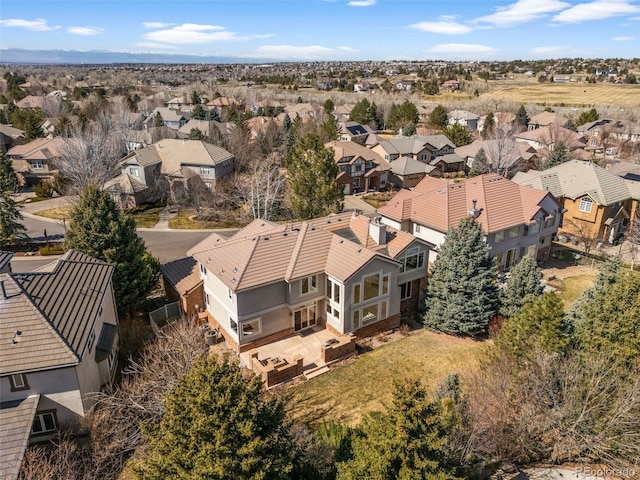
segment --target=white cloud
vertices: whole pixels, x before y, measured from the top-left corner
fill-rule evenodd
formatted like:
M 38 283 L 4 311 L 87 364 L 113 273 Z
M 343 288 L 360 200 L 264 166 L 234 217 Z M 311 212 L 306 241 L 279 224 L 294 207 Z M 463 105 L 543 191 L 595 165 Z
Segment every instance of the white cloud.
M 83 26 L 72 26 L 67 28 L 67 32 L 77 35 L 88 36 L 99 35 L 104 33 L 104 28 L 87 26 L 81 27 Z
M 578 23 L 586 21 L 598 20 L 626 14 L 635 14 L 640 12 L 640 7 L 631 4 L 629 0 L 597 0 L 593 2 L 576 5 L 555 15 L 552 20 L 557 22 L 566 23 Z
M 303 60 L 310 59 L 316 59 L 325 58 L 332 55 L 335 55 L 336 51 L 330 48 L 316 45 L 306 46 L 278 45 L 265 45 L 260 47 L 254 52 L 254 56 L 267 58 L 287 60 L 288 59 L 299 59 Z
M 470 33 L 472 29 L 466 25 L 443 18 L 441 16 L 441 20 L 433 22 L 421 22 L 408 26 L 410 28 L 426 32 L 442 34 L 451 34 L 453 35 Z
M 615 37 L 611 38 L 611 40 L 616 41 L 623 41 L 621 42 L 628 41 L 633 41 L 634 39 L 634 37 L 628 36 L 618 36 L 620 37 Z
M 537 57 L 542 57 L 546 58 L 568 54 L 572 47 L 564 46 L 538 46 L 540 47 L 535 47 L 530 50 L 531 54 Z
M 40 18 L 35 20 L 15 19 L 10 19 L 0 20 L 0 26 L 7 27 L 14 27 L 25 28 L 34 31 L 48 31 L 58 29 L 62 27 L 58 26 L 48 26 L 45 19 Z
M 571 6 L 569 3 L 558 0 L 519 0 L 514 3 L 504 7 L 497 7 L 497 12 L 493 14 L 477 18 L 474 22 L 489 24 L 498 27 L 507 27 L 540 19 L 551 13 L 559 11 Z
M 144 48 L 154 49 L 159 49 L 161 50 L 165 49 L 169 49 L 174 50 L 179 48 L 173 45 L 164 44 L 151 42 L 137 42 L 136 46 Z
M 349 2 L 348 1 L 348 5 L 354 7 L 367 7 L 372 6 L 376 4 L 376 0 L 353 0 Z
M 157 29 L 169 27 L 175 24 L 171 23 L 155 22 L 143 22 L 142 24 L 144 28 L 149 29 Z
M 357 50 L 351 47 L 345 46 L 338 46 L 337 48 L 342 51 L 354 53 L 359 52 L 359 50 Z
M 167 29 L 159 30 L 143 34 L 144 39 L 155 43 L 174 44 L 187 44 L 208 43 L 217 41 L 234 40 L 245 40 L 249 37 L 240 37 L 234 32 L 227 31 L 224 27 L 215 25 L 207 25 L 187 23 Z
M 426 51 L 432 53 L 475 54 L 487 54 L 496 52 L 499 50 L 485 45 L 477 44 L 466 44 L 450 43 L 448 44 L 443 44 L 435 45 Z

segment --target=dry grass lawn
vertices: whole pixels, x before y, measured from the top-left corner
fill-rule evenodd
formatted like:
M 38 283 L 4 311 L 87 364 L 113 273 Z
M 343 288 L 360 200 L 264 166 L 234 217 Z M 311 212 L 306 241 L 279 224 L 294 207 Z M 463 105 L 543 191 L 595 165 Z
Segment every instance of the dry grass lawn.
M 392 399 L 394 379 L 418 378 L 430 389 L 435 388 L 449 373 L 462 373 L 478 367 L 480 358 L 490 343 L 454 337 L 425 330 L 419 330 L 406 337 L 384 345 L 363 354 L 353 361 L 334 370 L 291 389 L 294 416 L 306 423 L 316 424 L 326 420 L 332 420 L 354 424 L 358 423 L 365 412 L 383 409 Z
M 481 95 L 497 99 L 511 100 L 517 103 L 528 104 L 544 104 L 583 107 L 594 105 L 608 105 L 631 106 L 640 104 L 640 89 L 637 85 L 615 84 L 560 83 L 560 84 L 511 82 L 507 81 L 490 82 L 489 92 Z
M 556 279 L 549 282 L 549 284 L 558 290 L 564 303 L 565 311 L 569 311 L 573 304 L 587 288 L 592 287 L 595 277 L 595 272 L 592 274 L 570 276 L 563 279 Z
M 75 207 L 72 205 L 68 205 L 66 206 L 58 207 L 38 212 L 34 214 L 40 216 L 47 218 L 58 220 L 62 220 L 64 218 L 69 218 L 70 213 Z

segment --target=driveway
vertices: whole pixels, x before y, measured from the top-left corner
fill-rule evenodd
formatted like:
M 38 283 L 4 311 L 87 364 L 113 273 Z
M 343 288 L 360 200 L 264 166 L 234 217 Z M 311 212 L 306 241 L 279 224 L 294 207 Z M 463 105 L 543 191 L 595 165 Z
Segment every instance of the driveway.
M 358 195 L 346 195 L 344 198 L 344 211 L 356 210 L 360 213 L 368 216 L 372 216 L 376 214 L 376 209 L 366 202 Z

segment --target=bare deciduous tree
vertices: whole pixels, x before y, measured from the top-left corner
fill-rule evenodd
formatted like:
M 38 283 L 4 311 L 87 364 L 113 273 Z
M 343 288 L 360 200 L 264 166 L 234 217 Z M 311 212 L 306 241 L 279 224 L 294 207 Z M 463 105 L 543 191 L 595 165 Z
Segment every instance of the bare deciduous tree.
M 253 165 L 253 169 L 251 173 L 237 175 L 234 185 L 235 196 L 243 203 L 248 205 L 253 219 L 262 219 L 271 220 L 275 218 L 278 210 L 283 204 L 287 185 L 286 176 L 282 170 L 274 163 L 272 158 L 267 158 L 260 162 Z
M 514 139 L 519 130 L 515 122 L 507 123 L 502 122 L 495 125 L 487 139 L 485 149 L 486 156 L 491 166 L 492 171 L 510 178 L 518 171 L 524 168 L 521 152 Z

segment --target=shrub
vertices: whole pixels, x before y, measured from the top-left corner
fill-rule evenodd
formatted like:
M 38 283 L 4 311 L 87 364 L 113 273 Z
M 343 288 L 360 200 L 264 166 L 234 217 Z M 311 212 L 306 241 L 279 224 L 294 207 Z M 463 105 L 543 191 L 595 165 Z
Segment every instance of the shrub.
M 55 255 L 59 255 L 65 253 L 65 251 L 62 245 L 50 245 L 48 246 L 43 246 L 39 247 L 39 251 L 40 255 L 44 256 Z
M 42 180 L 39 184 L 34 185 L 33 189 L 37 197 L 44 198 L 52 198 L 54 191 L 54 187 L 52 183 L 46 180 Z

